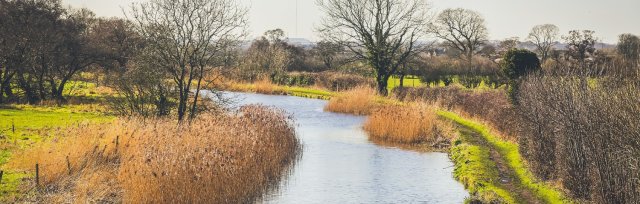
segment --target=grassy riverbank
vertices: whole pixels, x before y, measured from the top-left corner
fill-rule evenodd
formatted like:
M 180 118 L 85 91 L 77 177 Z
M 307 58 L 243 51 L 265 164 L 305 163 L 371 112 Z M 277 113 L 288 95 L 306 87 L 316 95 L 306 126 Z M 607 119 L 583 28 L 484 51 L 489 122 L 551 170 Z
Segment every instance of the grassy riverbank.
M 96 107 L 88 105 L 56 106 L 40 106 L 18 105 L 4 106 L 0 108 L 0 135 L 2 139 L 0 157 L 0 167 L 4 172 L 0 186 L 0 201 L 8 202 L 19 196 L 20 192 L 20 186 L 23 180 L 33 176 L 33 171 L 20 171 L 15 169 L 7 168 L 5 164 L 18 152 L 26 150 L 51 139 L 57 133 L 68 126 L 72 126 L 80 124 L 99 123 L 107 123 L 114 120 L 114 117 L 103 114 L 95 110 Z
M 309 98 L 322 99 L 327 100 L 331 98 L 337 94 L 334 92 L 318 88 L 308 87 L 286 86 L 282 86 L 271 83 L 269 80 L 264 80 L 258 81 L 254 83 L 243 83 L 234 81 L 226 80 L 222 80 L 222 83 L 218 83 L 213 87 L 208 87 L 220 90 L 242 92 L 247 92 L 264 94 L 275 95 L 288 95 Z
M 489 184 L 473 183 L 469 184 L 465 181 L 465 185 L 471 185 L 490 186 L 489 190 L 492 190 L 504 200 L 513 203 L 512 201 L 524 202 L 531 201 L 539 201 L 543 203 L 564 203 L 569 202 L 559 190 L 552 186 L 546 183 L 538 181 L 527 168 L 518 150 L 518 145 L 513 142 L 504 140 L 492 133 L 489 128 L 482 124 L 469 119 L 464 118 L 454 112 L 444 111 L 439 111 L 438 115 L 453 121 L 459 125 L 470 135 L 475 138 L 465 137 L 465 144 L 477 150 L 477 155 L 470 154 L 467 159 L 455 159 L 457 164 L 463 160 L 472 162 L 477 161 L 486 164 L 475 168 L 457 165 L 456 171 L 459 168 L 466 169 L 474 169 L 468 172 L 475 172 L 481 174 L 477 177 Z M 485 157 L 490 151 L 495 151 L 493 160 L 499 160 L 496 165 L 485 165 L 490 164 Z M 487 191 L 475 191 L 482 201 L 487 201 L 482 199 L 491 196 L 486 196 Z M 500 192 L 505 188 L 511 190 L 517 200 L 512 200 L 515 198 Z M 484 175 L 491 175 L 490 183 L 485 179 Z M 464 177 L 464 173 L 456 173 L 456 176 Z M 453 157 L 457 154 L 456 151 L 452 151 Z M 499 175 L 495 174 L 497 172 L 501 173 Z
M 152 202 L 249 202 L 263 193 L 272 182 L 276 182 L 296 160 L 300 147 L 289 117 L 279 111 L 264 107 L 248 106 L 236 112 L 219 112 L 215 114 L 204 114 L 188 125 L 177 126 L 173 118 L 119 118 L 108 113 L 107 97 L 117 97 L 106 88 L 87 82 L 73 82 L 75 89 L 65 94 L 69 100 L 67 105 L 45 102 L 39 105 L 0 105 L 0 169 L 3 173 L 0 183 L 0 203 L 26 202 L 47 203 L 102 201 L 118 203 L 123 202 L 143 203 Z M 289 88 L 291 92 L 300 95 L 326 96 L 327 93 L 309 89 Z M 39 185 L 36 185 L 36 163 L 39 167 Z
M 54 135 L 51 140 L 40 143 L 31 148 L 19 152 L 5 165 L 9 168 L 33 174 L 33 167 L 37 162 L 40 167 L 39 186 L 35 183 L 34 178 L 30 176 L 23 182 L 22 195 L 17 201 L 22 202 L 33 202 L 56 203 L 68 201 L 89 201 L 96 200 L 115 203 L 124 202 L 128 203 L 223 202 L 241 203 L 250 202 L 265 191 L 271 182 L 276 182 L 294 161 L 300 148 L 292 123 L 287 116 L 277 110 L 256 106 L 246 106 L 236 113 L 222 114 L 203 114 L 188 125 L 177 126 L 174 119 L 118 119 L 107 124 L 84 124 L 61 131 Z

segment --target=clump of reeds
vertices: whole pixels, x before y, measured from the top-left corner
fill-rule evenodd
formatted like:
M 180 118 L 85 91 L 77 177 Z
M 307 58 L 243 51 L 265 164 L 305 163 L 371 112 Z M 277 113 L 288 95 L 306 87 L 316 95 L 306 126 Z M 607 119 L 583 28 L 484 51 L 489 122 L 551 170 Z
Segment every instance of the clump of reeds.
M 31 200 L 42 202 L 99 202 L 152 203 L 247 203 L 260 196 L 288 170 L 300 149 L 300 145 L 289 117 L 277 110 L 259 106 L 247 106 L 232 114 L 202 115 L 189 124 L 177 125 L 174 119 L 136 119 L 122 120 L 106 125 L 81 125 L 76 128 L 59 132 L 57 137 L 39 146 L 15 156 L 9 165 L 15 169 L 33 170 L 36 163 L 39 163 L 39 190 Z
M 400 101 L 409 102 L 421 101 L 435 104 L 445 109 L 453 110 L 467 116 L 479 119 L 485 122 L 493 128 L 500 131 L 505 138 L 513 141 L 517 140 L 516 136 L 519 132 L 517 125 L 517 120 L 512 119 L 518 117 L 516 110 L 510 103 L 504 89 L 487 90 L 469 89 L 455 85 L 457 86 L 435 87 L 425 87 L 394 89 L 393 92 L 394 97 Z
M 377 108 L 376 99 L 376 92 L 372 88 L 364 86 L 360 86 L 355 88 L 348 91 L 343 92 L 339 95 L 332 98 L 325 107 L 325 111 L 328 111 L 342 113 L 347 113 L 359 115 L 366 115 L 371 114 L 373 110 Z
M 434 147 L 439 147 L 446 146 L 453 136 L 453 131 L 451 125 L 442 121 L 439 121 L 434 108 L 423 104 L 410 106 L 385 106 L 373 112 L 369 117 L 365 124 L 364 128 L 373 140 L 380 140 L 386 142 L 405 144 L 428 144 Z
M 257 93 L 275 95 L 281 95 L 287 93 L 277 85 L 272 83 L 267 77 L 263 79 L 255 82 L 254 85 L 254 91 Z

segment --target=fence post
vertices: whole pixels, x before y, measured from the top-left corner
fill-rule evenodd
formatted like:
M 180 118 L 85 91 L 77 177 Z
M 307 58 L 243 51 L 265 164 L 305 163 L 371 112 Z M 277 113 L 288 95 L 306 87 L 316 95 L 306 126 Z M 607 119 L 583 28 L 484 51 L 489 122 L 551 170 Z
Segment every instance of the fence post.
M 71 166 L 68 154 L 66 157 L 66 159 L 68 170 L 68 174 L 71 175 L 72 171 L 71 170 Z
M 15 134 L 15 119 L 13 119 L 12 122 L 12 133 Z
M 0 185 L 2 183 L 2 179 L 4 171 L 0 170 Z
M 37 162 L 35 167 L 36 171 L 35 173 L 37 174 L 35 175 L 36 177 L 36 187 L 39 187 L 39 165 Z
M 115 153 L 118 153 L 119 141 L 119 135 L 116 136 L 115 145 Z

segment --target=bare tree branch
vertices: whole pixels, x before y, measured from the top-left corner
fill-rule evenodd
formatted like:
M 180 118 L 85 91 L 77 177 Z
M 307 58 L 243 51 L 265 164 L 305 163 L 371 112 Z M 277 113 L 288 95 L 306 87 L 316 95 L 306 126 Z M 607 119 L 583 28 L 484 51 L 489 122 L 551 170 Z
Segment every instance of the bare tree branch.
M 327 41 L 333 42 L 345 47 L 359 59 L 367 62 L 376 70 L 376 80 L 378 84 L 378 92 L 383 95 L 388 94 L 387 83 L 390 76 L 396 73 L 397 69 L 421 46 L 416 42 L 425 32 L 424 27 L 428 20 L 428 8 L 424 0 L 317 0 L 317 4 L 322 8 L 326 15 L 319 30 L 323 38 Z
M 244 36 L 244 29 L 247 23 L 246 16 L 247 10 L 239 6 L 232 0 L 152 0 L 147 3 L 132 4 L 130 13 L 132 21 L 136 23 L 136 28 L 149 43 L 147 47 L 150 51 L 152 56 L 156 56 L 157 67 L 169 73 L 172 77 L 179 93 L 178 117 L 181 121 L 188 111 L 191 118 L 195 116 L 202 80 L 206 72 L 218 63 L 214 61 L 219 52 L 224 51 L 227 46 L 231 46 L 233 42 L 238 42 L 240 38 Z M 190 111 L 187 107 L 191 97 L 192 99 Z M 194 96 L 189 96 L 195 89 Z
M 475 11 L 459 8 L 456 9 L 447 9 L 440 13 L 433 24 L 429 25 L 430 32 L 440 39 L 444 40 L 447 45 L 452 48 L 458 50 L 463 54 L 470 66 L 472 62 L 473 55 L 479 52 L 488 39 L 488 32 L 483 17 Z

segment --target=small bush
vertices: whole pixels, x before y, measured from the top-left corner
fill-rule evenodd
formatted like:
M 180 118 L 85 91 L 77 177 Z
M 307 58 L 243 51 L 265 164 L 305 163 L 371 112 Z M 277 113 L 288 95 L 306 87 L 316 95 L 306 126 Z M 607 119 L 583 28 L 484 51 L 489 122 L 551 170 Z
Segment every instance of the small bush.
M 503 59 L 500 63 L 501 70 L 504 75 L 509 79 L 509 97 L 513 103 L 517 103 L 516 96 L 518 94 L 519 86 L 519 82 L 520 78 L 530 73 L 541 70 L 541 64 L 536 54 L 530 51 L 523 49 L 510 49 L 503 57 Z

